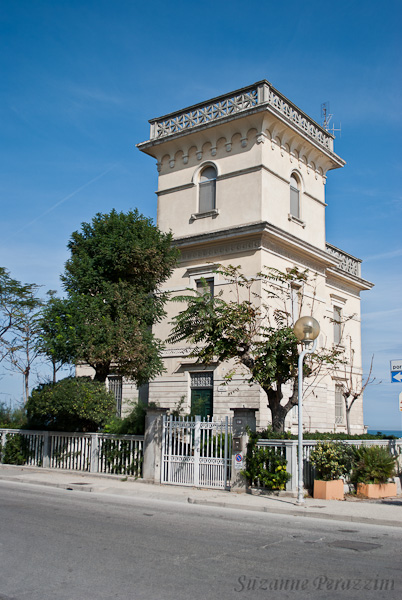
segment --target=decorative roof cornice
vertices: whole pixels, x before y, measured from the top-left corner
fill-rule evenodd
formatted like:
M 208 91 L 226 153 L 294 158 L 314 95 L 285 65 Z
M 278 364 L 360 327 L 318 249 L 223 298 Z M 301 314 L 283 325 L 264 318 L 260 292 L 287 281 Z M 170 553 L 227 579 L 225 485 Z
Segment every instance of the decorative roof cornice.
M 333 144 L 334 136 L 313 120 L 277 90 L 265 79 L 254 84 L 194 105 L 149 121 L 151 126 L 150 139 L 137 145 L 139 149 L 144 151 L 153 146 L 210 127 L 258 112 L 267 111 L 274 115 L 322 150 L 331 155 L 341 166 L 345 163 L 333 152 Z

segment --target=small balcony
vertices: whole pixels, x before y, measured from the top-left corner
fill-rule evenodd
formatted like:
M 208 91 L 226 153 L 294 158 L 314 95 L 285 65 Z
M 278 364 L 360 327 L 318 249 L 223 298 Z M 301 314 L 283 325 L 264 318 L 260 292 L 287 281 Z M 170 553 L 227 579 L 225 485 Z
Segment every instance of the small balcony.
M 361 276 L 361 260 L 343 251 L 332 245 L 327 243 L 326 248 L 327 252 L 338 259 L 339 259 L 339 268 L 343 271 L 350 274 L 360 278 Z

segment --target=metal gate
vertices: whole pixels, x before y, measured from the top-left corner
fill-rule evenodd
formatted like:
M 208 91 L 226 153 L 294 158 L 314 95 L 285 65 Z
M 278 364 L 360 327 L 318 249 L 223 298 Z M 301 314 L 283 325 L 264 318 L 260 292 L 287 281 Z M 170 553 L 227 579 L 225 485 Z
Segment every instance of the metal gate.
M 231 469 L 232 422 L 227 417 L 223 420 L 202 420 L 199 416 L 192 420 L 176 419 L 164 416 L 163 423 L 162 456 L 161 483 L 212 488 L 219 488 L 228 489 L 230 485 Z

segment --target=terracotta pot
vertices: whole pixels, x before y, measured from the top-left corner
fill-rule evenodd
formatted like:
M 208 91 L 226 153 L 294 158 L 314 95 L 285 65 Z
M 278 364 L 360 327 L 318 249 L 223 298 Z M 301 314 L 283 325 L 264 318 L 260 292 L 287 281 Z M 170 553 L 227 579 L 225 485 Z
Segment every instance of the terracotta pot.
M 383 498 L 387 497 L 396 496 L 397 492 L 396 487 L 396 483 L 376 484 L 369 484 L 357 483 L 357 496 L 363 496 L 369 498 Z
M 314 480 L 314 490 L 313 497 L 318 499 L 333 500 L 344 500 L 344 484 L 343 480 L 339 479 L 339 480 L 326 481 L 318 480 Z

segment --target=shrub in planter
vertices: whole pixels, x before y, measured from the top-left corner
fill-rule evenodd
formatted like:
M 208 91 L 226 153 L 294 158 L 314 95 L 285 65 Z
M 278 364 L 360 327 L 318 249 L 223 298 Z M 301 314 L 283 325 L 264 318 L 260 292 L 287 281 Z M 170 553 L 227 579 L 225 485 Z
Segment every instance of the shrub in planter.
M 392 456 L 388 449 L 380 446 L 363 446 L 355 449 L 356 458 L 354 467 L 351 478 L 357 489 L 357 493 L 363 495 L 370 497 L 383 497 L 396 495 L 396 483 L 388 484 L 388 480 L 395 475 L 396 463 L 396 458 Z
M 319 442 L 311 453 L 310 460 L 315 469 L 315 479 L 325 481 L 330 481 L 338 479 L 349 474 L 354 463 L 355 453 L 352 446 L 339 442 Z
M 343 480 L 340 478 L 349 474 L 351 470 L 354 459 L 354 451 L 352 447 L 341 442 L 319 442 L 313 451 L 310 456 L 311 463 L 315 468 L 314 497 L 322 499 L 343 499 Z

